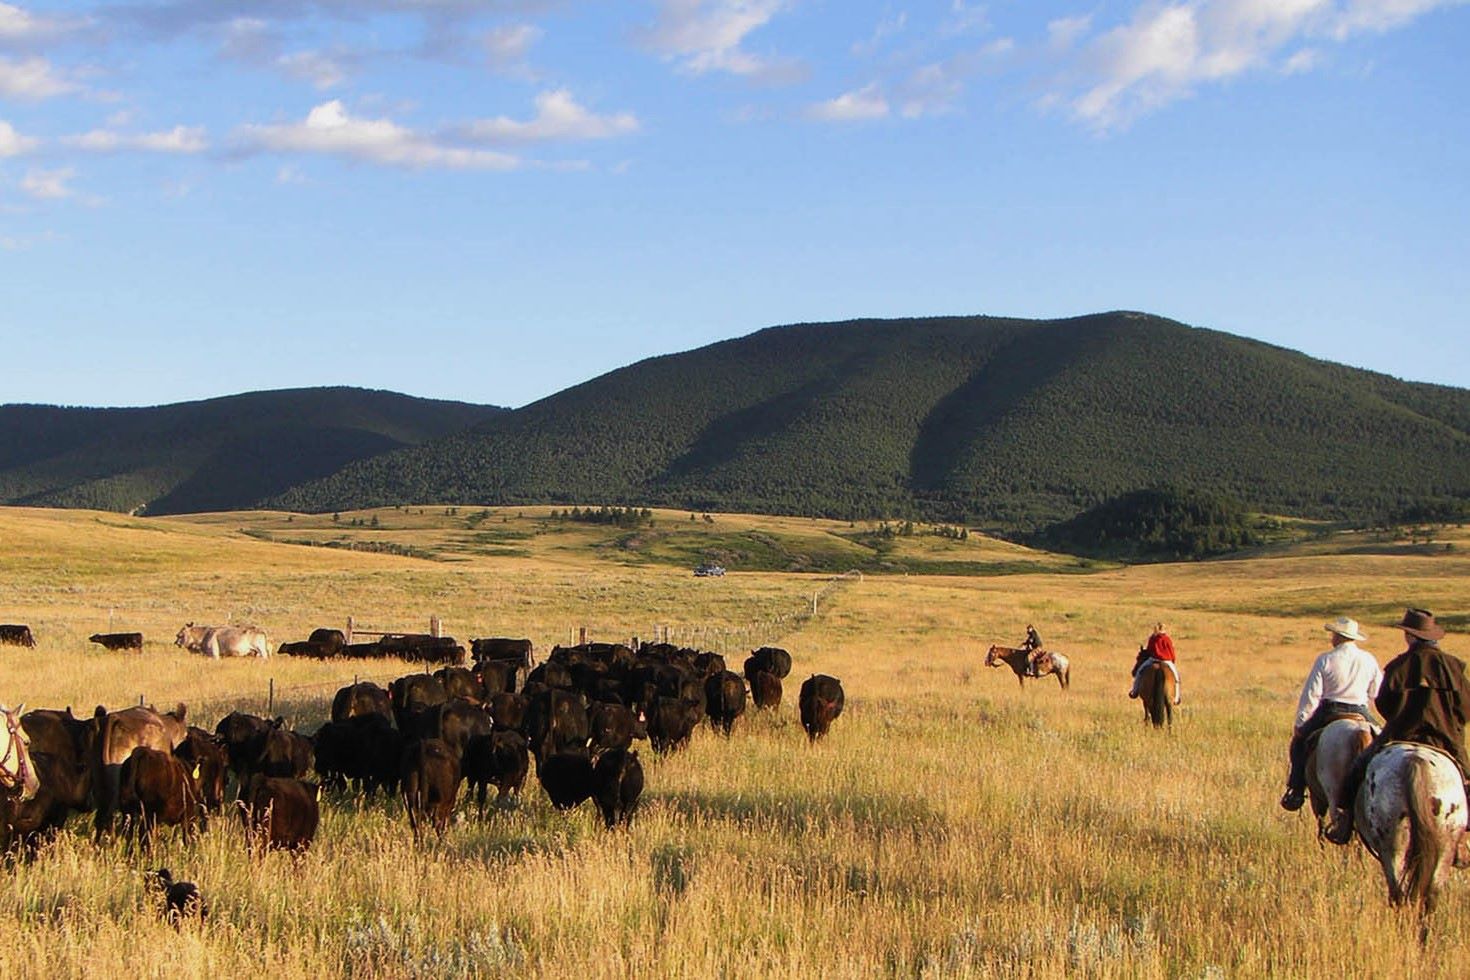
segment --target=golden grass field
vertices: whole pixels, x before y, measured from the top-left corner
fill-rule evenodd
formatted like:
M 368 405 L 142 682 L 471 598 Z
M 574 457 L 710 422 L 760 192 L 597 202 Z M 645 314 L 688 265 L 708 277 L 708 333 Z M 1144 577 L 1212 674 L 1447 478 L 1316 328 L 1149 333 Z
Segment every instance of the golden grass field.
M 1075 562 L 976 537 L 964 543 L 920 535 L 901 544 L 935 562 L 1013 562 L 1028 575 L 871 575 L 833 587 L 809 617 L 812 597 L 832 576 L 770 571 L 703 580 L 615 544 L 605 528 L 546 528 L 533 508 L 496 509 L 475 528 L 435 507 L 380 511 L 377 530 L 316 517 L 256 513 L 155 520 L 85 512 L 0 509 L 0 621 L 30 623 L 38 649 L 0 648 L 0 700 L 37 707 L 188 703 L 191 721 L 209 727 L 233 706 L 262 713 L 273 680 L 277 712 L 308 732 L 326 717 L 332 692 L 358 672 L 383 682 L 412 668 L 398 663 L 207 661 L 175 650 L 171 638 L 184 621 L 257 621 L 278 643 L 355 616 L 360 624 L 419 630 L 436 614 L 453 636 L 531 635 L 541 654 L 585 625 L 594 639 L 650 637 L 656 627 L 727 653 L 735 670 L 750 643 L 780 642 L 796 660 L 779 713 L 741 719 L 730 741 L 702 728 L 687 751 L 661 760 L 644 748 L 648 790 L 630 831 L 606 833 L 590 804 L 568 815 L 552 811 L 532 776 L 521 807 L 478 820 L 467 810 L 442 841 L 413 842 L 399 804 L 328 798 L 315 847 L 305 856 L 248 860 L 238 822 L 221 818 L 193 844 L 166 832 L 150 858 L 91 842 L 85 817 L 31 863 L 14 863 L 0 881 L 0 976 L 1054 977 L 1463 976 L 1470 953 L 1470 900 L 1463 875 L 1449 881 L 1424 949 L 1408 916 L 1390 915 L 1378 866 L 1361 850 L 1319 849 L 1309 817 L 1277 808 L 1297 687 L 1327 638 L 1320 624 L 1339 613 L 1362 619 L 1381 662 L 1398 652 L 1401 636 L 1385 627 L 1408 603 L 1430 607 L 1452 628 L 1445 649 L 1470 658 L 1470 557 L 1464 532 L 1402 555 L 1391 545 L 1347 538 L 1246 560 L 1114 568 L 1079 574 Z M 1134 653 L 1156 619 L 1168 621 L 1179 649 L 1185 702 L 1170 733 L 1148 730 L 1125 693 Z M 1074 662 L 1071 691 L 981 666 L 987 645 L 1018 641 L 1028 620 Z M 140 872 L 163 864 L 201 885 L 213 909 L 208 925 L 176 931 L 160 921 Z M 813 671 L 841 677 L 848 704 L 827 742 L 809 747 L 795 717 L 796 686 Z M 719 516 L 695 529 L 768 532 L 834 549 L 845 523 Z M 431 560 L 260 540 L 318 540 L 365 535 L 435 555 Z M 145 632 L 144 654 L 103 653 L 85 638 L 107 628 Z M 684 529 L 688 514 L 669 513 L 659 525 Z

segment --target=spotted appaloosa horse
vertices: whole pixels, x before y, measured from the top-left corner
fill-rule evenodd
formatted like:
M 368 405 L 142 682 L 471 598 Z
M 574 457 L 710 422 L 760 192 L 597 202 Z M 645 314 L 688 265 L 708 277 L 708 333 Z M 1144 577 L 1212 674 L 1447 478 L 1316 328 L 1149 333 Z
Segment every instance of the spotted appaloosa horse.
M 1028 672 L 1029 652 L 1024 649 L 992 645 L 988 651 L 985 662 L 986 667 L 1010 666 L 1024 689 L 1024 680 L 1031 676 Z M 1066 689 L 1070 683 L 1070 664 L 1068 658 L 1058 652 L 1044 651 L 1036 662 L 1037 678 L 1052 674 L 1057 676 L 1061 688 Z
M 1358 715 L 1337 718 L 1322 728 L 1312 739 L 1306 762 L 1307 781 L 1312 810 L 1317 819 L 1319 844 L 1323 840 L 1330 821 L 1328 816 L 1332 803 L 1346 778 L 1356 756 L 1368 746 L 1375 733 L 1369 723 Z
M 1355 804 L 1355 828 L 1366 847 L 1380 862 L 1388 888 L 1391 906 L 1411 906 L 1419 912 L 1421 942 L 1427 939 L 1427 921 L 1435 903 L 1440 881 L 1451 865 L 1458 840 L 1465 833 L 1467 804 L 1462 777 L 1453 759 L 1438 750 L 1422 744 L 1394 742 L 1379 750 L 1370 762 Z

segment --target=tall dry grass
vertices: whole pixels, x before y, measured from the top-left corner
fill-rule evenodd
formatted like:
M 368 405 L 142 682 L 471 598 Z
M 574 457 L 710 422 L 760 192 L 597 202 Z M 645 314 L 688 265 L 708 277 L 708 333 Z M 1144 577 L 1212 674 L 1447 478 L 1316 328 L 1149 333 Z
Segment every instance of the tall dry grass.
M 9 976 L 177 975 L 384 976 L 788 976 L 1047 977 L 1458 976 L 1470 946 L 1470 905 L 1462 878 L 1451 879 L 1425 949 L 1404 917 L 1389 914 L 1378 869 L 1360 850 L 1319 849 L 1307 819 L 1277 809 L 1295 689 L 1326 638 L 1320 623 L 1339 612 L 1364 619 L 1381 660 L 1396 652 L 1387 616 L 1410 601 L 1462 617 L 1470 562 L 1453 552 L 1436 557 L 1315 556 L 1004 578 L 870 577 L 840 589 L 784 641 L 797 662 L 780 712 L 741 719 L 731 740 L 701 729 L 687 751 L 661 760 L 643 751 L 649 790 L 631 830 L 608 834 L 590 809 L 556 814 L 532 783 L 520 808 L 456 822 L 443 840 L 414 845 L 397 803 L 330 798 L 316 846 L 306 857 L 247 860 L 239 826 L 224 818 L 194 843 L 165 834 L 151 857 L 88 841 L 82 819 L 50 849 L 0 874 L 0 971 Z M 456 635 L 529 634 L 544 648 L 585 623 L 600 635 L 647 634 L 655 624 L 736 628 L 808 605 L 814 579 L 773 573 L 701 581 L 675 570 L 623 566 L 561 539 L 533 540 L 528 558 L 482 556 L 455 565 L 263 543 L 239 537 L 230 520 L 134 522 L 108 516 L 0 510 L 0 620 L 31 622 L 41 640 L 37 651 L 0 650 L 0 699 L 49 706 L 185 701 L 206 726 L 235 703 L 258 711 L 273 677 L 284 714 L 309 731 L 354 666 L 290 661 L 208 663 L 167 645 L 183 619 L 255 618 L 280 640 L 352 615 L 409 626 L 438 613 Z M 1124 693 L 1134 650 L 1158 618 L 1169 622 L 1179 647 L 1186 703 L 1170 733 L 1149 731 Z M 1074 661 L 1071 691 L 980 666 L 988 643 L 1016 639 L 1028 620 Z M 159 920 L 140 871 L 163 864 L 202 885 L 213 908 L 209 924 L 176 932 Z M 849 705 L 827 742 L 809 747 L 795 719 L 796 684 L 817 670 L 842 677 Z M 89 650 L 84 637 L 105 625 L 109 609 L 118 628 L 142 628 L 151 640 L 141 657 Z M 1451 637 L 1448 649 L 1470 656 L 1470 641 Z M 382 678 L 411 668 L 384 663 Z

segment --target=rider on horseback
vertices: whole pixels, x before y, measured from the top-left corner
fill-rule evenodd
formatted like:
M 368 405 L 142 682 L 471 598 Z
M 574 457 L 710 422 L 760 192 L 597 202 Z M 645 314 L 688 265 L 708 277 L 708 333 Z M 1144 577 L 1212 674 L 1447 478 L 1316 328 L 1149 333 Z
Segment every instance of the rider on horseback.
M 1372 654 L 1357 647 L 1354 641 L 1366 641 L 1356 621 L 1343 616 L 1323 626 L 1332 636 L 1333 648 L 1317 657 L 1302 689 L 1289 749 L 1290 769 L 1286 791 L 1279 804 L 1288 811 L 1298 811 L 1304 803 L 1306 783 L 1306 765 L 1310 736 L 1343 715 L 1356 714 L 1372 723 L 1367 705 L 1378 693 L 1383 673 Z
M 1038 632 L 1033 625 L 1028 623 L 1026 627 L 1026 637 L 1020 648 L 1027 652 L 1027 676 L 1034 677 L 1039 677 L 1038 664 L 1044 653 L 1043 642 Z
M 1182 690 L 1176 662 L 1176 654 L 1172 640 L 1167 633 L 1163 622 L 1158 622 L 1144 647 L 1139 650 L 1133 670 L 1133 681 L 1129 694 L 1130 699 L 1139 697 L 1139 678 L 1143 667 L 1153 661 L 1162 662 L 1173 675 L 1175 686 L 1174 704 L 1179 704 Z
M 1356 797 L 1372 757 L 1390 742 L 1408 742 L 1428 745 L 1445 753 L 1456 762 L 1463 780 L 1469 770 L 1464 742 L 1465 725 L 1470 715 L 1470 684 L 1463 661 L 1440 650 L 1437 641 L 1446 634 L 1428 610 L 1410 608 L 1395 627 L 1402 630 L 1410 647 L 1387 665 L 1375 704 L 1386 724 L 1368 748 L 1359 754 L 1331 809 L 1332 824 L 1325 836 L 1334 843 L 1345 844 L 1352 838 Z M 1470 851 L 1463 837 L 1456 848 L 1455 865 L 1462 868 L 1470 864 Z

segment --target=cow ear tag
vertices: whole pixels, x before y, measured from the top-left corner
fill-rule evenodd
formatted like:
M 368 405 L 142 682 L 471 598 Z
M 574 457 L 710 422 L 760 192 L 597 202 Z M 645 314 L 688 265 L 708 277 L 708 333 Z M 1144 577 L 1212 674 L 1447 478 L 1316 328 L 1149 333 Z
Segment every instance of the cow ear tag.
M 197 780 L 199 778 L 201 770 L 201 765 L 197 762 L 193 769 L 192 774 L 192 778 Z

